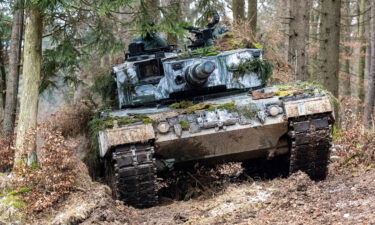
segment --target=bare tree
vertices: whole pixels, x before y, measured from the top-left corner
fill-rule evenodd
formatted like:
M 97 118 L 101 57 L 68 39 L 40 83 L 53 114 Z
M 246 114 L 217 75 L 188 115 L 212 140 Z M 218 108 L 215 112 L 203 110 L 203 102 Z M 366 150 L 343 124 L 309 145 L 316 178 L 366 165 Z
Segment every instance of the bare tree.
M 36 156 L 36 135 L 31 135 L 27 138 L 25 134 L 31 129 L 36 128 L 37 122 L 38 102 L 39 90 L 41 79 L 42 46 L 43 21 L 41 12 L 37 9 L 29 7 L 28 11 L 28 18 L 26 19 L 24 51 L 23 76 L 23 82 L 22 93 L 20 101 L 20 109 L 17 130 L 16 148 L 17 150 L 15 154 L 15 165 L 18 165 L 18 162 L 23 160 L 19 150 L 27 151 L 29 160 L 35 161 L 33 156 Z
M 375 2 L 373 1 L 372 0 L 371 11 L 371 28 L 370 26 L 371 34 L 370 42 L 371 56 L 371 65 L 369 65 L 370 71 L 368 78 L 368 84 L 365 99 L 364 120 L 364 124 L 366 128 L 371 128 L 375 125 L 374 123 L 374 119 L 373 114 L 374 116 L 375 96 L 375 34 Z
M 291 16 L 289 34 L 289 45 L 288 60 L 294 70 L 294 75 L 295 79 L 300 80 L 306 80 L 307 76 L 306 65 L 306 60 L 307 56 L 306 51 L 306 44 L 308 40 L 309 36 L 309 22 L 310 16 L 309 14 L 310 4 L 308 0 L 303 1 L 297 0 L 291 0 L 290 5 L 291 5 L 290 10 Z
M 5 104 L 4 118 L 3 125 L 3 130 L 5 134 L 9 136 L 13 134 L 14 130 L 17 102 L 18 89 L 20 66 L 20 61 L 22 37 L 23 29 L 23 22 L 24 12 L 21 6 L 16 6 L 19 7 L 14 10 L 13 19 L 11 38 L 11 43 L 9 57 L 9 73 L 6 80 L 7 92 Z

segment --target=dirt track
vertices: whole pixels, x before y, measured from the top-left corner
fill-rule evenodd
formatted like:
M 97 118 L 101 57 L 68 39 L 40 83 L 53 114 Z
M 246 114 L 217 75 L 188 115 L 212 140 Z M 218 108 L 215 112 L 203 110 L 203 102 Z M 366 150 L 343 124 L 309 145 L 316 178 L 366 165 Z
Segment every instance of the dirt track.
M 71 196 L 61 208 L 57 210 L 60 214 L 55 213 L 46 220 L 38 221 L 47 224 L 62 224 L 67 222 L 71 224 L 202 224 L 375 224 L 375 169 L 371 170 L 342 175 L 330 175 L 326 181 L 320 182 L 312 182 L 305 174 L 297 173 L 286 179 L 279 178 L 268 181 L 244 182 L 240 184 L 232 184 L 223 190 L 208 198 L 185 201 L 168 201 L 164 199 L 162 205 L 149 209 L 138 210 L 123 206 L 120 202 L 111 200 L 109 196 L 109 191 L 104 185 L 95 185 L 92 190 L 85 193 L 77 193 Z

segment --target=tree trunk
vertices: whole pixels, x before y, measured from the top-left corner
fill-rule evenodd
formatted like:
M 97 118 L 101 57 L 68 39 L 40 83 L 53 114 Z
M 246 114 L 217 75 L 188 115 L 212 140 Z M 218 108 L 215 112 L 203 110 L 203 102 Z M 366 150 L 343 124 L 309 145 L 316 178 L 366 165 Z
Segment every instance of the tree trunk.
M 244 19 L 245 17 L 245 1 L 243 0 L 232 0 L 232 4 L 233 18 L 235 22 L 237 22 Z
M 341 30 L 343 31 L 342 40 L 344 60 L 343 67 L 343 72 L 341 77 L 340 80 L 342 83 L 342 94 L 346 96 L 351 96 L 351 80 L 350 63 L 350 59 L 349 59 L 352 53 L 352 49 L 350 45 L 351 41 L 351 28 L 352 18 L 350 15 L 350 2 L 345 2 L 344 5 L 344 9 L 345 17 L 343 17 L 343 24 L 344 28 Z
M 291 0 L 291 16 L 289 34 L 289 43 L 288 60 L 290 64 L 294 70 L 294 76 L 296 80 L 306 80 L 307 76 L 306 67 L 306 43 L 309 37 L 309 10 L 310 6 L 309 1 Z
M 360 47 L 358 69 L 358 97 L 360 101 L 359 104 L 358 111 L 362 111 L 362 105 L 364 101 L 365 90 L 364 89 L 365 66 L 366 65 L 365 61 L 366 49 L 365 43 L 366 45 L 365 32 L 364 18 L 365 8 L 365 0 L 360 0 L 359 7 L 359 16 L 358 20 L 359 28 L 358 26 L 359 32 L 359 37 L 361 45 Z
M 5 53 L 5 48 L 3 45 L 3 40 L 1 36 L 0 38 L 0 125 L 3 121 L 4 115 L 5 90 L 6 90 L 5 80 L 6 78 L 5 63 L 5 56 L 4 51 Z
M 327 89 L 336 97 L 338 97 L 338 90 L 339 86 L 338 83 L 339 66 L 340 38 L 340 34 L 341 0 L 321 0 L 321 9 L 320 34 L 320 39 L 319 68 L 319 74 L 320 80 Z
M 14 12 L 11 37 L 11 42 L 9 58 L 9 74 L 7 78 L 6 84 L 7 88 L 7 92 L 5 104 L 5 111 L 3 125 L 3 130 L 6 135 L 11 136 L 13 135 L 14 131 L 17 102 L 20 66 L 20 59 L 22 43 L 23 23 L 23 19 L 24 13 L 23 9 L 16 9 Z
M 257 0 L 248 0 L 248 13 L 247 17 L 250 23 L 251 30 L 254 37 L 256 36 L 257 18 Z
M 19 162 L 23 160 L 21 153 L 26 151 L 28 158 L 28 162 L 36 160 L 36 135 L 25 136 L 32 129 L 36 128 L 37 122 L 38 100 L 41 77 L 42 47 L 42 37 L 43 27 L 42 14 L 37 10 L 32 8 L 28 10 L 28 17 L 26 20 L 24 52 L 23 75 L 23 80 L 22 93 L 20 101 L 20 109 L 17 130 L 15 165 Z
M 308 76 L 309 80 L 316 81 L 319 79 L 317 75 L 317 66 L 318 53 L 317 49 L 319 37 L 319 28 L 318 23 L 319 25 L 320 16 L 318 10 L 311 10 L 310 13 L 310 26 L 309 31 L 310 29 L 309 40 L 309 47 L 310 53 L 309 57 L 307 57 L 308 72 Z M 319 6 L 316 8 L 319 9 Z
M 364 124 L 366 128 L 371 129 L 369 128 L 373 128 L 374 124 L 374 117 L 375 93 L 375 34 L 375 3 L 373 0 L 371 8 L 371 18 L 372 18 L 370 30 L 371 30 L 370 49 L 371 47 L 371 58 L 370 73 L 368 77 L 368 84 L 365 99 L 364 120 Z

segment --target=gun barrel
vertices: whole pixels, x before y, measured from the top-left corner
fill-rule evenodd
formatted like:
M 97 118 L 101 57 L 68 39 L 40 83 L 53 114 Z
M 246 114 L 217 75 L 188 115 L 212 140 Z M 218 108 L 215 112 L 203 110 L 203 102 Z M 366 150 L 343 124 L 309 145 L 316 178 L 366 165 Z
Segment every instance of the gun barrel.
M 190 84 L 194 86 L 200 86 L 204 84 L 216 68 L 215 64 L 214 63 L 210 61 L 207 61 L 202 63 L 190 66 L 187 70 L 186 73 L 186 79 L 188 82 Z

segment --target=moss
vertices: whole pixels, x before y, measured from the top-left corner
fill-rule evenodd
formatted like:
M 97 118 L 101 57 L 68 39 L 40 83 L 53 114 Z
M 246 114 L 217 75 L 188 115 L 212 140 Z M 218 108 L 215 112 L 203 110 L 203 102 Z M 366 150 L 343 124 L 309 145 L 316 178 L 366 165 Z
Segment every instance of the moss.
M 257 49 L 263 49 L 263 46 L 261 44 L 254 42 L 252 42 L 253 47 Z
M 134 122 L 132 118 L 126 117 L 122 117 L 124 118 L 117 119 L 117 122 L 119 126 L 131 124 Z
M 22 199 L 20 195 L 29 191 L 30 191 L 30 188 L 28 187 L 24 187 L 26 188 L 17 189 L 19 190 L 6 191 L 0 194 L 0 195 L 2 198 L 0 200 L 1 202 L 9 207 L 13 207 L 17 209 L 23 209 L 26 205 L 26 204 Z
M 147 116 L 138 114 L 134 115 L 133 114 L 134 118 L 135 118 L 142 121 L 144 124 L 154 124 L 155 122 L 155 121 Z
M 179 59 L 196 58 L 207 56 L 211 56 L 218 55 L 220 52 L 215 49 L 216 48 L 212 46 L 208 46 L 208 47 L 199 48 L 194 50 L 185 52 L 183 53 L 178 56 Z
M 298 81 L 294 81 L 294 82 L 287 84 L 280 85 L 276 86 L 279 88 L 279 93 L 275 91 L 275 94 L 281 97 L 283 97 L 287 96 L 285 92 L 289 92 L 292 95 L 304 93 L 307 94 L 313 94 L 317 90 L 326 95 L 330 97 L 331 104 L 336 108 L 339 106 L 339 102 L 337 98 L 322 85 L 316 82 Z
M 200 103 L 195 105 L 194 105 L 187 108 L 186 111 L 188 113 L 194 113 L 196 111 L 201 110 L 208 109 L 213 105 L 210 103 Z
M 236 108 L 235 102 L 229 102 L 231 103 L 227 103 L 215 106 L 212 106 L 207 109 L 209 111 L 215 111 L 217 109 L 223 109 L 228 111 L 229 112 L 233 112 L 237 111 L 237 106 Z
M 179 123 L 181 126 L 183 130 L 189 130 L 190 126 L 190 125 L 187 121 L 183 120 L 180 120 Z
M 294 90 L 287 90 L 285 91 L 277 91 L 273 92 L 276 93 L 274 94 L 280 97 L 284 97 L 288 96 L 293 95 L 296 93 Z
M 243 60 L 239 65 L 228 68 L 228 70 L 233 72 L 233 76 L 236 80 L 244 76 L 245 74 L 256 73 L 261 80 L 263 84 L 266 84 L 271 77 L 273 72 L 274 66 L 268 61 L 264 59 L 256 58 L 255 59 L 251 59 Z
M 189 101 L 182 101 L 180 102 L 174 103 L 169 106 L 171 108 L 179 109 L 183 109 L 193 106 L 193 102 Z

